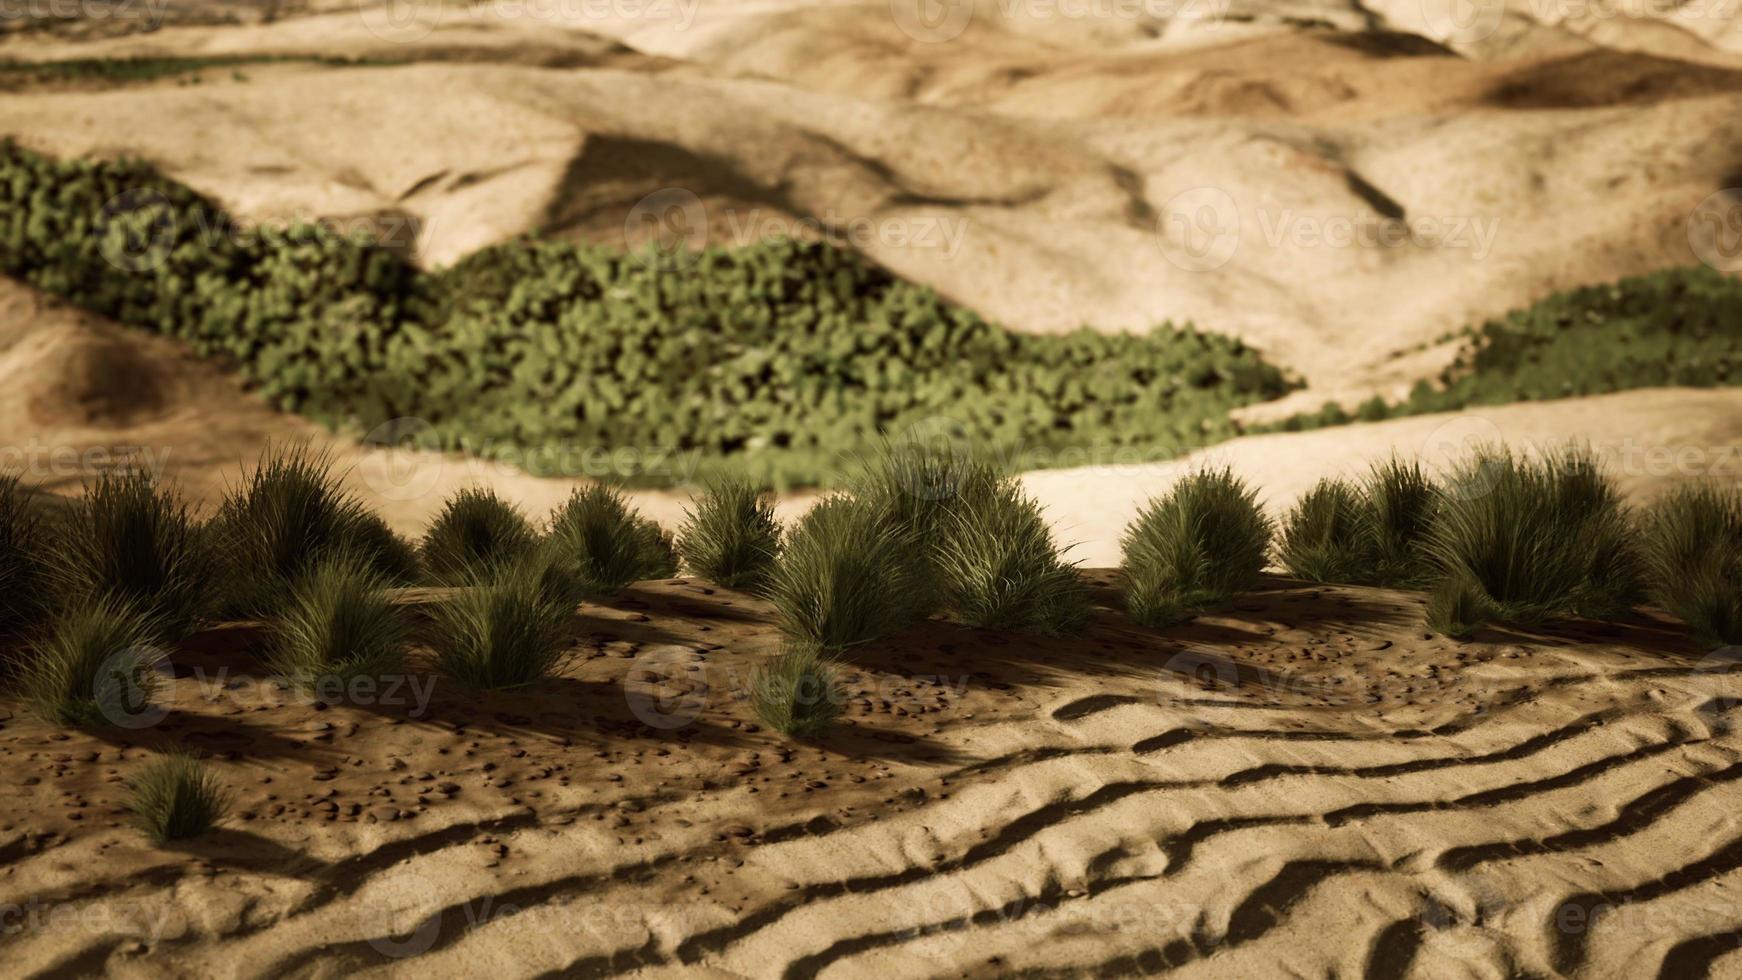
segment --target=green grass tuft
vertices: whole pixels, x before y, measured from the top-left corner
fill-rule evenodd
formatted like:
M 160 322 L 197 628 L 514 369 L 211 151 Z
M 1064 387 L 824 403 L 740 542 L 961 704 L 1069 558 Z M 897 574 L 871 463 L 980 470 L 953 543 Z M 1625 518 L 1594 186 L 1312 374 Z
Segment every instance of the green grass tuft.
M 1742 643 L 1742 489 L 1701 484 L 1677 488 L 1651 506 L 1643 519 L 1645 561 L 1654 598 L 1663 606 L 1683 620 L 1701 643 L 1711 647 Z
M 421 546 L 422 564 L 437 582 L 452 583 L 491 566 L 525 559 L 538 544 L 538 534 L 523 514 L 491 489 L 462 489 L 449 499 L 427 530 Z
M 170 641 L 182 639 L 200 626 L 214 605 L 214 564 L 209 540 L 181 498 L 161 488 L 153 476 L 139 471 L 106 472 L 86 486 L 84 497 L 74 502 L 53 543 L 52 580 L 61 601 L 77 607 L 109 600 L 131 605 Z
M 694 501 L 677 536 L 676 547 L 685 565 L 700 577 L 726 587 L 759 592 L 765 590 L 781 548 L 781 526 L 775 515 L 774 502 L 752 482 L 741 478 L 718 478 L 709 482 L 700 497 Z
M 1171 625 L 1254 587 L 1265 565 L 1270 547 L 1273 525 L 1258 505 L 1254 491 L 1227 469 L 1197 471 L 1185 477 L 1164 496 L 1152 500 L 1126 530 L 1122 540 L 1121 584 L 1127 611 L 1139 623 L 1154 627 Z
M 634 512 L 617 489 L 598 484 L 576 491 L 553 515 L 549 541 L 556 554 L 571 565 L 592 594 L 613 595 L 636 581 L 670 576 L 676 572 L 676 551 L 670 535 L 654 522 Z
M 846 694 L 838 666 L 811 647 L 787 647 L 771 661 L 757 668 L 751 679 L 752 705 L 759 718 L 771 728 L 793 738 L 812 739 L 820 736 L 836 722 L 844 711 Z
M 49 576 L 45 563 L 48 539 L 38 508 L 15 476 L 0 477 L 0 635 L 16 636 L 36 624 L 49 606 Z
M 208 832 L 226 817 L 234 797 L 203 762 L 191 754 L 173 752 L 164 755 L 144 766 L 130 782 L 129 807 L 143 830 L 158 844 L 198 837 Z
M 1367 504 L 1360 491 L 1342 480 L 1322 479 L 1286 515 L 1278 534 L 1278 558 L 1283 567 L 1296 577 L 1315 582 L 1346 583 L 1364 581 L 1372 572 L 1370 537 L 1371 522 L 1367 518 Z
M 992 484 L 976 486 L 961 494 L 935 531 L 938 541 L 934 563 L 942 604 L 966 625 L 981 628 L 1008 629 L 1054 636 L 1078 633 L 1088 622 L 1091 606 L 1088 590 L 1075 565 L 1065 561 L 1053 541 L 1041 508 L 1014 479 L 1004 479 Z
M 1426 609 L 1426 622 L 1431 630 L 1459 640 L 1467 640 L 1491 620 L 1495 612 L 1493 604 L 1482 588 L 1467 579 L 1453 576 L 1442 580 L 1430 593 Z
M 571 656 L 570 624 L 585 585 L 566 562 L 542 549 L 531 557 L 511 565 L 494 567 L 474 575 L 457 595 L 437 607 L 428 633 L 438 673 L 471 689 L 492 690 L 516 688 L 534 684 L 557 673 Z
M 915 620 L 923 607 L 924 595 L 913 555 L 920 546 L 910 530 L 895 520 L 887 508 L 838 493 L 817 503 L 798 523 L 789 537 L 770 584 L 769 597 L 776 607 L 781 629 L 795 642 L 828 650 L 839 650 L 888 636 Z
M 38 715 L 51 723 L 83 728 L 138 727 L 150 717 L 162 685 L 163 651 L 153 644 L 161 631 L 146 617 L 115 599 L 101 599 L 73 606 L 58 613 L 46 632 L 17 663 L 19 693 Z
M 378 678 L 404 670 L 405 624 L 387 594 L 391 582 L 366 560 L 343 554 L 324 559 L 297 581 L 289 600 L 272 624 L 272 637 L 268 662 L 271 669 L 310 693 L 342 695 L 356 678 Z
M 1440 491 L 1418 463 L 1407 463 L 1394 458 L 1373 466 L 1361 486 L 1367 544 L 1372 562 L 1372 571 L 1368 578 L 1377 584 L 1396 587 L 1416 587 L 1426 584 L 1432 577 L 1434 568 L 1426 547 L 1439 506 Z

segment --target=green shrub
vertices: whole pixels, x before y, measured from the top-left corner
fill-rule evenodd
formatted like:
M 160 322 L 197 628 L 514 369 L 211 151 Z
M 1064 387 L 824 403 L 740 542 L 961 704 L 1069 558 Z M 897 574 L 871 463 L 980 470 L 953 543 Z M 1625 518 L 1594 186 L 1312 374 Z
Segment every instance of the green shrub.
M 962 494 L 936 530 L 938 545 L 934 564 L 942 602 L 967 626 L 1018 630 L 1046 635 L 1064 635 L 1079 631 L 1088 621 L 1091 606 L 1088 591 L 1075 565 L 1065 561 L 1054 544 L 1041 508 L 1012 478 Z
M 1431 630 L 1456 639 L 1468 639 L 1491 620 L 1495 611 L 1489 598 L 1481 587 L 1462 577 L 1454 576 L 1444 579 L 1431 591 L 1426 608 L 1426 622 Z
M 1587 451 L 1568 448 L 1535 463 L 1502 449 L 1481 449 L 1452 474 L 1427 546 L 1443 574 L 1469 582 L 1487 597 L 1497 618 L 1529 623 L 1560 613 L 1611 614 L 1636 602 L 1641 588 L 1637 557 L 1631 543 L 1631 518 L 1613 483 Z
M 324 558 L 297 580 L 287 603 L 273 622 L 268 664 L 275 672 L 310 692 L 349 691 L 352 680 L 362 677 L 378 678 L 404 670 L 405 625 L 386 592 L 391 582 L 364 559 L 342 554 Z
M 850 479 L 851 495 L 869 507 L 880 511 L 910 535 L 917 546 L 910 552 L 911 576 L 921 591 L 918 615 L 930 614 L 944 601 L 938 568 L 946 527 L 952 523 L 952 514 L 963 507 L 965 501 L 986 498 L 1000 482 L 999 470 L 988 461 L 966 451 L 955 438 L 929 439 L 924 437 L 882 442 Z
M 1439 490 L 1418 464 L 1392 459 L 1375 465 L 1362 483 L 1363 509 L 1367 542 L 1373 562 L 1370 580 L 1381 585 L 1409 587 L 1422 585 L 1432 577 L 1432 563 L 1427 547 L 1439 502 Z
M 541 549 L 530 558 L 510 565 L 493 567 L 474 575 L 465 588 L 436 608 L 428 635 L 438 673 L 469 688 L 480 690 L 510 689 L 531 685 L 557 673 L 571 656 L 570 624 L 579 601 L 580 582 L 569 565 Z
M 47 537 L 37 507 L 15 476 L 0 477 L 0 634 L 16 634 L 35 624 L 49 605 L 47 574 L 45 565 Z
M 537 546 L 538 536 L 530 522 L 511 504 L 500 498 L 492 489 L 462 489 L 449 499 L 426 531 L 421 550 L 422 564 L 438 582 L 452 582 L 490 566 L 524 559 Z
M 701 497 L 694 501 L 677 536 L 676 547 L 686 566 L 703 578 L 729 588 L 741 588 L 756 592 L 765 588 L 781 547 L 781 526 L 775 515 L 774 503 L 753 482 L 740 478 L 718 478 L 709 483 Z
M 205 834 L 224 819 L 232 804 L 233 796 L 199 758 L 189 754 L 172 751 L 147 764 L 131 781 L 128 806 L 145 832 L 158 844 L 193 838 Z
M 812 648 L 799 646 L 786 648 L 770 662 L 757 668 L 751 679 L 752 705 L 758 717 L 772 729 L 794 738 L 811 739 L 821 735 L 836 722 L 843 711 L 846 695 L 838 667 Z
M 798 523 L 790 535 L 771 581 L 769 596 L 775 606 L 781 628 L 796 643 L 835 651 L 885 637 L 911 623 L 922 608 L 924 595 L 912 556 L 919 545 L 910 530 L 896 521 L 886 508 L 837 493 L 818 502 Z
M 140 719 L 148 718 L 161 687 L 163 652 L 153 645 L 160 630 L 150 619 L 111 597 L 74 605 L 56 614 L 47 631 L 18 662 L 19 693 L 38 715 L 52 723 L 86 728 L 135 727 Z
M 241 616 L 271 616 L 292 592 L 297 580 L 323 560 L 345 555 L 360 558 L 397 585 L 415 580 L 415 552 L 340 484 L 332 471 L 331 456 L 300 446 L 268 449 L 238 487 L 227 493 L 214 520 L 214 532 L 224 573 L 226 613 Z
M 1370 546 L 1372 523 L 1368 520 L 1366 502 L 1359 491 L 1342 480 L 1321 479 L 1286 515 L 1278 534 L 1278 556 L 1283 567 L 1296 577 L 1315 582 L 1347 583 L 1365 581 L 1372 573 L 1373 557 Z
M 179 640 L 194 631 L 213 608 L 213 562 L 209 540 L 178 495 L 160 488 L 154 477 L 141 471 L 106 472 L 86 486 L 83 498 L 75 502 L 55 538 L 51 580 L 62 601 L 76 608 L 115 599 L 136 609 L 169 641 Z
M 1711 646 L 1742 643 L 1742 490 L 1703 484 L 1676 488 L 1649 508 L 1643 521 L 1646 563 L 1655 600 L 1686 623 L 1701 643 Z
M 1138 623 L 1155 627 L 1170 625 L 1254 587 L 1265 565 L 1272 537 L 1272 523 L 1259 507 L 1255 493 L 1228 470 L 1200 470 L 1185 477 L 1164 496 L 1152 500 L 1126 530 L 1122 539 L 1121 585 L 1127 610 Z
M 781 487 L 833 479 L 838 458 L 933 417 L 954 418 L 976 446 L 1040 463 L 1073 446 L 1114 446 L 1127 458 L 1163 458 L 1237 433 L 1230 410 L 1288 392 L 1291 382 L 1239 341 L 1164 324 L 1140 334 L 1028 335 L 1003 329 L 838 247 L 786 240 L 699 253 L 686 263 L 651 263 L 620 251 L 556 241 L 513 240 L 485 249 L 440 272 L 422 273 L 393 250 L 312 226 L 271 233 L 242 230 L 212 202 L 136 162 L 58 161 L 0 143 L 0 271 L 128 324 L 183 339 L 203 354 L 226 357 L 272 403 L 331 425 L 371 427 L 405 416 L 428 420 L 442 449 L 511 453 L 537 470 L 546 446 L 664 447 L 695 456 L 702 470 L 732 468 Z M 669 484 L 676 475 L 668 453 L 648 452 L 622 457 L 615 478 Z
M 670 535 L 654 522 L 634 512 L 617 489 L 598 484 L 577 491 L 554 513 L 549 535 L 550 545 L 561 559 L 571 564 L 592 594 L 614 594 L 636 581 L 670 576 L 676 572 L 676 551 Z

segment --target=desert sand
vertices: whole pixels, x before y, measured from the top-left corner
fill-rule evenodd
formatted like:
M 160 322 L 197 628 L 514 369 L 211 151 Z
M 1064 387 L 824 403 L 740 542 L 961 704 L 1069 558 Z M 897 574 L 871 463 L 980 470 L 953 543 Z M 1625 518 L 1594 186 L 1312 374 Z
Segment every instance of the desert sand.
M 165 714 L 149 727 L 101 736 L 58 730 L 0 701 L 0 948 L 17 976 L 1021 976 L 1742 977 L 1742 827 L 1735 810 L 1742 675 L 1658 617 L 1450 640 L 1423 632 L 1420 595 L 1273 580 L 1228 611 L 1161 634 L 1134 628 L 1111 607 L 1119 533 L 1141 505 L 1191 466 L 1231 464 L 1280 512 L 1321 476 L 1352 475 L 1396 452 L 1442 468 L 1475 443 L 1593 443 L 1639 502 L 1683 480 L 1742 477 L 1742 392 L 1647 390 L 1236 440 L 1163 465 L 1063 458 L 1023 479 L 1096 584 L 1101 607 L 1086 636 L 1062 643 L 933 623 L 852 654 L 848 721 L 813 745 L 761 729 L 742 696 L 750 670 L 780 643 L 765 602 L 687 578 L 647 583 L 577 612 L 575 662 L 535 692 L 465 697 L 418 671 L 410 682 L 327 707 L 259 676 L 256 625 L 213 628 L 174 652 Z M 649 194 L 683 191 L 692 242 L 728 244 L 815 220 L 872 230 L 853 244 L 891 269 L 1021 330 L 1144 329 L 1168 318 L 1242 336 L 1309 386 L 1253 417 L 1402 391 L 1448 362 L 1445 332 L 1563 288 L 1705 259 L 1689 219 L 1742 161 L 1742 20 L 1722 5 L 1479 5 L 1462 21 L 1448 2 L 1158 4 L 1139 16 L 1041 16 L 1047 4 L 943 5 L 943 21 L 919 22 L 899 3 L 650 3 L 137 5 L 129 16 L 6 29 L 0 59 L 277 54 L 391 60 L 381 65 L 253 64 L 145 83 L 29 83 L 0 93 L 0 133 L 55 155 L 141 155 L 251 221 L 357 220 L 397 229 L 411 257 L 433 267 L 528 230 L 632 246 Z M 69 496 L 92 471 L 128 453 L 209 509 L 268 440 L 307 440 L 332 451 L 353 490 L 402 532 L 416 534 L 455 488 L 482 483 L 541 515 L 578 485 L 493 463 L 405 450 L 269 410 L 219 366 L 9 281 L 0 281 L 0 413 L 12 466 L 43 491 Z M 126 775 L 159 748 L 202 750 L 238 799 L 213 837 L 154 848 L 121 812 Z M 1324 240 L 1391 220 L 1416 232 L 1400 246 Z M 637 491 L 638 508 L 675 524 L 687 492 Z M 413 611 L 442 597 L 410 590 Z

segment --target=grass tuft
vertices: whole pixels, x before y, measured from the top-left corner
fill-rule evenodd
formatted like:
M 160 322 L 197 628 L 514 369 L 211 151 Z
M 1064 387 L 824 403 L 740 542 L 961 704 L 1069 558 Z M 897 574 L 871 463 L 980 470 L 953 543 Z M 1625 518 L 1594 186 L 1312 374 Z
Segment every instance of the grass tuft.
M 1466 579 L 1454 576 L 1442 580 L 1430 593 L 1426 608 L 1426 622 L 1431 630 L 1456 639 L 1463 640 L 1471 638 L 1477 630 L 1489 622 L 1494 614 L 1493 604 L 1481 587 Z
M 1091 606 L 1088 590 L 1075 565 L 1066 562 L 1054 544 L 1041 508 L 1012 478 L 976 486 L 956 498 L 958 504 L 946 513 L 937 531 L 938 541 L 934 562 L 942 603 L 966 625 L 980 628 L 1011 629 L 1053 636 L 1077 633 L 1087 624 Z
M 819 502 L 798 522 L 774 571 L 769 590 L 782 630 L 796 642 L 834 651 L 885 637 L 911 623 L 923 607 L 924 597 L 914 555 L 920 544 L 909 529 L 897 522 L 886 507 L 838 493 Z
M 757 668 L 752 677 L 752 704 L 759 718 L 771 728 L 794 738 L 809 739 L 818 737 L 835 723 L 843 712 L 846 694 L 838 666 L 811 647 L 795 646 L 784 650 L 770 662 Z
M 491 566 L 524 559 L 537 546 L 538 536 L 532 525 L 520 511 L 488 488 L 461 490 L 448 499 L 427 530 L 421 545 L 422 564 L 436 581 L 449 584 Z
M 599 483 L 576 492 L 554 513 L 549 538 L 556 555 L 571 565 L 591 594 L 612 595 L 636 581 L 673 575 L 676 570 L 676 551 L 670 535 L 654 522 L 634 512 L 617 489 Z
M 1253 587 L 1265 565 L 1272 537 L 1272 523 L 1259 507 L 1254 491 L 1228 469 L 1201 470 L 1188 475 L 1166 494 L 1151 501 L 1126 530 L 1122 540 L 1121 581 L 1127 611 L 1138 623 L 1154 627 L 1171 625 Z
M 542 548 L 527 559 L 474 574 L 462 591 L 435 609 L 429 635 L 438 672 L 470 689 L 482 690 L 508 689 L 531 685 L 558 672 L 570 656 L 570 623 L 585 585 L 568 564 Z
M 1322 479 L 1287 514 L 1279 531 L 1277 552 L 1280 563 L 1295 577 L 1314 582 L 1346 583 L 1364 581 L 1372 572 L 1372 562 L 1366 502 L 1359 490 L 1342 480 Z
M 131 605 L 170 641 L 179 640 L 198 628 L 213 606 L 213 560 L 208 537 L 192 517 L 187 505 L 174 493 L 161 488 L 154 477 L 140 470 L 102 473 L 73 504 L 55 539 L 51 570 L 53 586 L 68 605 L 83 605 L 111 600 Z
M 275 620 L 268 662 L 271 669 L 308 692 L 348 691 L 354 678 L 377 678 L 403 670 L 406 633 L 403 621 L 386 594 L 391 582 L 365 559 L 346 554 L 324 559 L 298 580 L 286 606 Z
M 298 579 L 322 561 L 342 555 L 360 557 L 396 584 L 408 584 L 415 579 L 416 557 L 413 548 L 340 486 L 329 455 L 301 446 L 269 448 L 239 486 L 227 493 L 213 524 L 226 579 L 225 612 L 239 616 L 271 616 L 289 597 Z
M 57 615 L 46 633 L 18 663 L 19 693 L 38 715 L 51 723 L 83 728 L 137 727 L 140 720 L 149 717 L 162 684 L 163 652 L 152 644 L 159 634 L 157 626 L 134 609 L 114 599 L 101 599 L 69 607 Z
M 1643 518 L 1645 560 L 1653 595 L 1662 606 L 1683 620 L 1701 643 L 1711 647 L 1742 643 L 1742 490 L 1701 484 L 1677 488 L 1655 503 Z
M 1502 449 L 1481 449 L 1452 475 L 1427 546 L 1443 575 L 1464 581 L 1486 594 L 1496 619 L 1531 623 L 1562 612 L 1609 616 L 1637 602 L 1642 580 L 1632 540 L 1631 518 L 1613 482 L 1586 449 L 1569 448 L 1535 462 Z
M 1367 543 L 1372 559 L 1371 580 L 1377 584 L 1398 587 L 1420 587 L 1432 578 L 1433 568 L 1427 545 L 1439 505 L 1440 491 L 1419 463 L 1407 463 L 1394 458 L 1373 466 L 1361 486 Z
M 145 832 L 158 844 L 197 837 L 209 831 L 225 817 L 234 798 L 204 763 L 193 755 L 173 751 L 146 765 L 131 781 L 128 806 Z
M 0 477 L 0 635 L 18 635 L 37 623 L 49 605 L 48 576 L 45 564 L 47 537 L 37 506 L 15 476 Z
M 775 515 L 773 501 L 749 480 L 722 477 L 708 483 L 701 497 L 694 501 L 677 536 L 676 547 L 686 566 L 703 578 L 723 586 L 759 592 L 766 588 L 781 548 L 781 526 Z

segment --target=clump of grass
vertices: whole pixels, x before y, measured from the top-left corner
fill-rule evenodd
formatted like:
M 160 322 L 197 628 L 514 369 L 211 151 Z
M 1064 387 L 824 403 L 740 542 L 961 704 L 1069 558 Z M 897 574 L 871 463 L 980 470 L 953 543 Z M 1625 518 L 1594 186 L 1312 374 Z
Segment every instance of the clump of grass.
M 1370 536 L 1373 525 L 1367 518 L 1366 502 L 1359 490 L 1342 480 L 1322 479 L 1286 515 L 1278 535 L 1278 557 L 1283 567 L 1296 577 L 1315 582 L 1346 583 L 1364 581 L 1372 572 Z
M 537 546 L 538 536 L 532 525 L 520 511 L 488 488 L 460 490 L 450 498 L 428 528 L 421 545 L 422 564 L 438 582 L 453 582 L 484 568 L 525 558 Z
M 527 686 L 557 673 L 570 656 L 569 624 L 585 584 L 565 562 L 543 549 L 526 559 L 506 566 L 496 566 L 474 574 L 467 582 L 467 587 L 435 610 L 429 634 L 438 672 L 473 690 L 496 690 Z
M 0 477 L 0 634 L 15 635 L 36 624 L 48 605 L 48 577 L 44 562 L 46 537 L 38 510 L 15 476 Z
M 213 606 L 213 558 L 207 537 L 179 496 L 161 487 L 153 476 L 142 471 L 106 472 L 86 486 L 84 497 L 74 503 L 53 542 L 52 581 L 65 603 L 81 605 L 112 599 L 132 606 L 173 642 L 196 630 Z
M 1121 571 L 1122 589 L 1127 610 L 1138 623 L 1154 627 L 1171 625 L 1253 587 L 1265 565 L 1274 525 L 1257 504 L 1255 492 L 1228 469 L 1217 470 L 1200 470 L 1185 477 L 1168 493 L 1151 501 L 1123 534 Z
M 1477 630 L 1489 622 L 1494 612 L 1491 601 L 1481 587 L 1464 578 L 1455 576 L 1442 580 L 1430 594 L 1426 608 L 1426 622 L 1431 630 L 1453 638 L 1462 640 L 1471 638 Z
M 308 691 L 347 690 L 354 678 L 378 677 L 403 670 L 406 632 L 403 621 L 386 594 L 391 582 L 365 559 L 343 554 L 324 559 L 298 580 L 286 605 L 274 622 L 268 664 L 276 672 Z
M 1535 462 L 1501 449 L 1482 449 L 1453 473 L 1427 545 L 1442 573 L 1481 589 L 1498 619 L 1529 623 L 1564 612 L 1608 616 L 1636 602 L 1641 588 L 1637 556 L 1631 542 L 1631 518 L 1615 486 L 1587 450 L 1569 448 Z
M 130 722 L 150 711 L 161 686 L 163 653 L 152 644 L 161 630 L 132 607 L 112 598 L 102 598 L 70 606 L 58 614 L 46 633 L 17 664 L 19 693 L 38 715 L 51 723 L 84 728 L 129 727 Z
M 850 482 L 852 496 L 870 507 L 882 511 L 892 523 L 906 530 L 916 545 L 909 553 L 913 578 L 919 587 L 917 615 L 928 614 L 945 601 L 939 586 L 938 570 L 946 527 L 954 521 L 951 516 L 969 501 L 984 498 L 999 484 L 1000 475 L 997 468 L 949 441 L 910 440 L 882 444 L 860 468 Z
M 1426 548 L 1439 503 L 1439 490 L 1418 463 L 1405 463 L 1395 458 L 1374 466 L 1362 483 L 1365 536 L 1372 562 L 1370 580 L 1381 585 L 1410 587 L 1423 584 L 1432 577 L 1432 562 Z
M 946 513 L 938 529 L 935 563 L 941 601 L 967 626 L 1018 630 L 1046 635 L 1064 635 L 1077 632 L 1087 623 L 1090 610 L 1089 593 L 1075 565 L 1065 561 L 1052 541 L 1048 525 L 1038 504 L 1013 480 L 1009 479 L 974 487 L 956 498 L 958 504 Z
M 843 712 L 846 695 L 838 666 L 810 646 L 793 646 L 784 650 L 770 662 L 759 667 L 752 675 L 752 705 L 759 718 L 773 729 L 794 738 L 807 739 L 818 737 L 835 723 Z
M 556 555 L 570 564 L 591 593 L 613 595 L 635 581 L 672 575 L 677 570 L 676 553 L 671 536 L 654 522 L 632 511 L 619 490 L 598 483 L 583 490 L 578 490 L 554 513 L 549 538 Z
M 342 554 L 358 557 L 398 585 L 415 579 L 416 557 L 413 548 L 339 485 L 329 455 L 300 447 L 268 449 L 238 487 L 226 494 L 213 525 L 226 580 L 225 611 L 236 616 L 271 616 L 292 592 L 296 581 L 322 561 Z
M 924 598 L 913 555 L 919 545 L 910 529 L 896 521 L 885 507 L 838 493 L 819 502 L 798 522 L 774 571 L 769 592 L 783 631 L 796 642 L 834 651 L 887 636 L 912 622 L 923 606 Z
M 197 837 L 209 831 L 225 817 L 232 803 L 232 795 L 202 761 L 191 754 L 173 752 L 164 755 L 145 766 L 131 781 L 128 805 L 143 830 L 158 844 Z
M 694 502 L 677 536 L 676 547 L 686 566 L 702 577 L 723 586 L 759 592 L 766 587 L 781 547 L 781 526 L 775 515 L 773 501 L 753 483 L 741 478 L 723 477 L 708 483 L 702 496 Z
M 1742 643 L 1742 490 L 1703 484 L 1679 487 L 1652 505 L 1641 524 L 1645 533 L 1645 558 L 1653 595 L 1662 606 L 1683 620 L 1702 644 L 1713 646 Z

